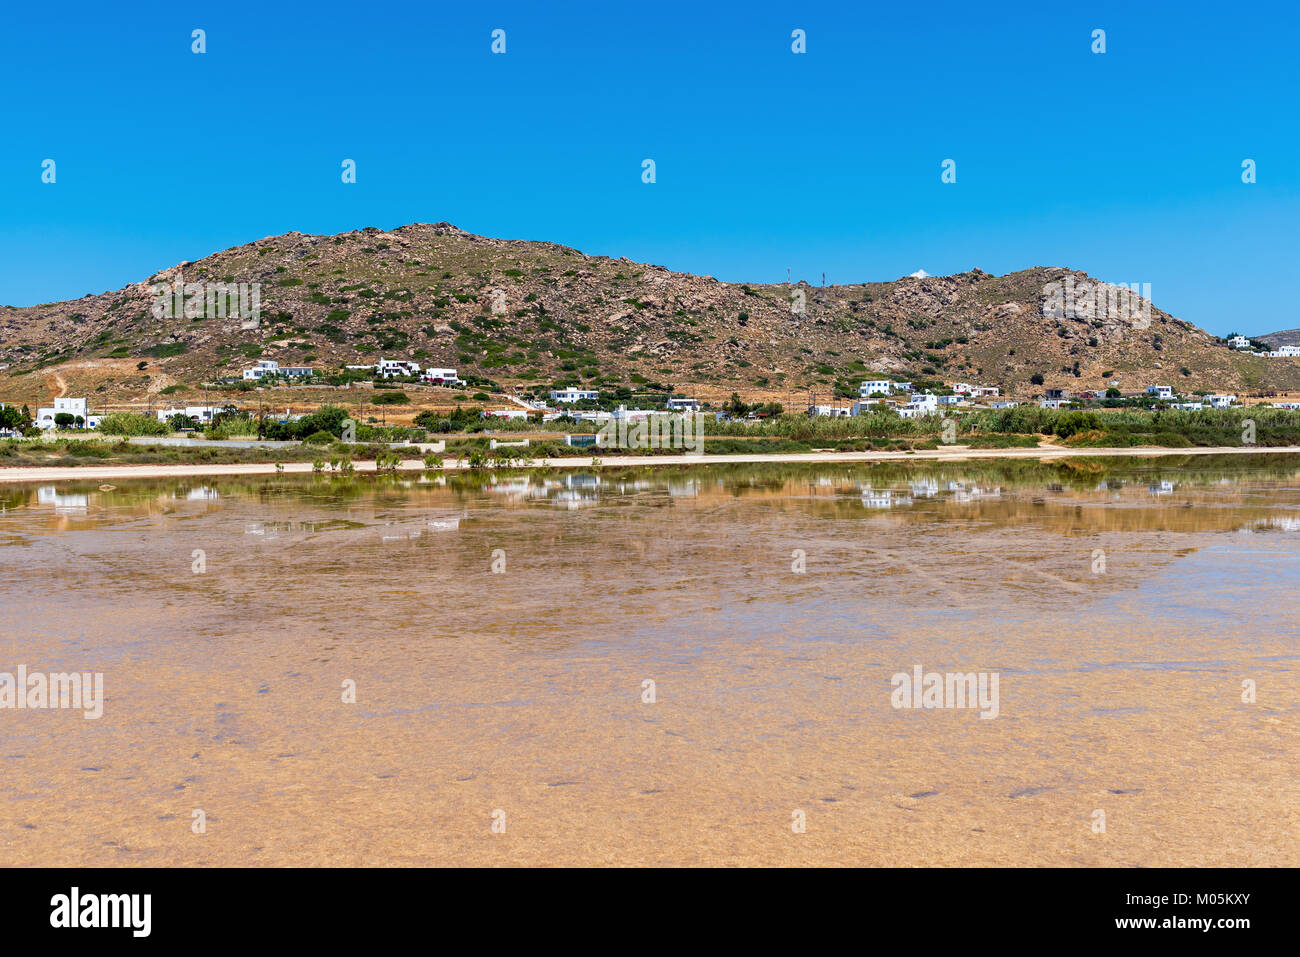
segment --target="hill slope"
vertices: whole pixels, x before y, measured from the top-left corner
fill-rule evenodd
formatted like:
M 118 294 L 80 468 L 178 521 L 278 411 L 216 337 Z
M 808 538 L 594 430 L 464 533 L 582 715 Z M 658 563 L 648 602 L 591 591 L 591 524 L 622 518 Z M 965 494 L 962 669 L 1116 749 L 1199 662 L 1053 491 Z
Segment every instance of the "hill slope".
M 1025 396 L 1042 390 L 1030 376 L 1073 390 L 1103 387 L 1110 378 L 1132 391 L 1157 381 L 1183 389 L 1243 391 L 1300 387 L 1300 363 L 1238 355 L 1202 330 L 1152 307 L 1147 325 L 1121 318 L 1045 317 L 1042 304 L 1049 282 L 1090 282 L 1085 273 L 1041 266 L 997 277 L 983 272 L 838 286 L 733 284 L 620 259 L 593 257 L 553 243 L 491 239 L 442 223 L 318 236 L 289 232 L 172 267 L 118 291 L 29 308 L 0 307 L 0 361 L 12 364 L 0 386 L 0 399 L 33 389 L 87 388 L 83 381 L 114 397 L 233 374 L 259 357 L 326 370 L 387 357 L 416 359 L 424 365 L 447 365 L 511 388 L 571 381 L 604 388 L 670 385 L 679 390 L 789 399 L 793 391 L 847 389 L 872 372 L 923 380 L 959 380 L 998 385 L 1008 394 Z M 261 322 L 255 330 L 216 315 L 153 317 L 154 285 L 180 278 L 187 282 L 261 283 Z M 804 311 L 792 311 L 791 302 L 803 297 Z

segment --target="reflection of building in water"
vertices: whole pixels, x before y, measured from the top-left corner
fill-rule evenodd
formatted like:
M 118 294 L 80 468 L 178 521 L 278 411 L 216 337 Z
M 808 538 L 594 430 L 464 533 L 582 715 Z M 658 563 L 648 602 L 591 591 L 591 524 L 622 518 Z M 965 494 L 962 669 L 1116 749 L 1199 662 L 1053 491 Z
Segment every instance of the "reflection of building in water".
M 935 496 L 938 492 L 940 487 L 938 479 L 932 478 L 917 480 L 909 483 L 912 495 L 919 498 L 926 498 Z
M 1166 495 L 1171 494 L 1174 490 L 1175 486 L 1172 481 L 1164 480 L 1157 484 L 1148 485 L 1149 492 L 1154 495 Z
M 890 508 L 896 506 L 906 506 L 912 504 L 912 499 L 909 495 L 898 494 L 891 490 L 874 490 L 868 486 L 862 492 L 862 503 L 869 508 Z
M 56 514 L 85 514 L 88 506 L 88 496 L 84 494 L 69 494 L 59 493 L 54 486 L 37 488 L 37 504 L 53 506 Z
M 700 491 L 700 484 L 698 479 L 690 479 L 686 480 L 670 480 L 668 483 L 668 492 L 671 497 L 694 497 L 699 495 Z
M 218 490 L 205 486 L 201 486 L 197 488 L 189 490 L 185 495 L 185 499 L 190 501 L 209 500 L 215 500 L 220 498 L 220 494 Z
M 1293 532 L 1300 531 L 1300 517 L 1293 517 L 1282 516 L 1278 517 L 1272 517 L 1260 521 L 1251 526 L 1247 527 L 1246 531 L 1251 531 L 1262 528 Z

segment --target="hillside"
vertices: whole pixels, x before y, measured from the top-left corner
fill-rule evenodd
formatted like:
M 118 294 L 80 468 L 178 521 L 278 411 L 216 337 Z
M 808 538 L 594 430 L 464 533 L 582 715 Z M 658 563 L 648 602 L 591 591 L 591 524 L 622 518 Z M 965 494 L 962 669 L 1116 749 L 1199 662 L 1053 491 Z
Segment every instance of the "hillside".
M 1300 387 L 1300 362 L 1241 356 L 1196 327 L 1152 307 L 1148 326 L 1124 318 L 1044 317 L 1044 289 L 1052 282 L 1089 283 L 1087 275 L 1058 267 L 1036 267 L 997 277 L 981 271 L 839 286 L 733 284 L 620 259 L 593 257 L 554 243 L 491 239 L 443 223 L 410 225 L 388 231 L 370 228 L 329 237 L 289 232 L 171 267 L 121 290 L 28 308 L 0 307 L 1 400 L 43 399 L 64 390 L 126 400 L 240 371 L 258 357 L 325 370 L 389 357 L 451 367 L 511 389 L 565 382 L 640 391 L 652 384 L 707 396 L 730 393 L 789 402 L 797 392 L 853 388 L 866 374 L 991 384 L 1022 398 L 1042 390 L 1030 376 L 1073 390 L 1102 387 L 1113 378 L 1129 391 L 1157 382 L 1190 389 L 1243 391 Z M 261 283 L 261 322 L 257 329 L 213 315 L 153 317 L 154 283 L 169 283 L 180 276 L 187 282 Z M 804 297 L 806 310 L 792 313 L 792 297 Z
M 1261 335 L 1253 336 L 1257 341 L 1267 343 L 1275 349 L 1285 346 L 1300 346 L 1300 329 L 1292 329 Z

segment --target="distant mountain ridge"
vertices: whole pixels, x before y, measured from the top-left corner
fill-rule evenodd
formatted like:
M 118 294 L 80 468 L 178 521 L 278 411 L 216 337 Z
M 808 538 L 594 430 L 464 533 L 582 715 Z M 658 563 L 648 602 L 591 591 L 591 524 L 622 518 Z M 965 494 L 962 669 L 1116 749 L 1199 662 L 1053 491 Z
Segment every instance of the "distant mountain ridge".
M 333 236 L 289 232 L 178 264 L 121 290 L 27 308 L 0 307 L 0 361 L 12 367 L 0 376 L 0 394 L 47 392 L 57 387 L 126 397 L 233 374 L 260 358 L 330 370 L 385 358 L 412 358 L 424 365 L 449 366 L 512 390 L 569 383 L 604 389 L 661 387 L 782 399 L 796 392 L 844 393 L 872 375 L 998 385 L 1006 395 L 1029 396 L 1047 387 L 1103 388 L 1113 379 L 1132 392 L 1157 382 L 1188 390 L 1300 389 L 1300 363 L 1239 354 L 1202 330 L 1151 305 L 1143 322 L 1098 313 L 1044 309 L 1050 287 L 1094 285 L 1085 273 L 1060 267 L 1035 267 L 999 276 L 980 271 L 843 285 L 728 283 L 629 260 L 587 255 L 561 244 L 480 237 L 447 223 L 415 224 L 387 230 L 370 227 Z M 155 284 L 177 281 L 259 286 L 261 317 L 257 329 L 215 314 L 154 316 Z

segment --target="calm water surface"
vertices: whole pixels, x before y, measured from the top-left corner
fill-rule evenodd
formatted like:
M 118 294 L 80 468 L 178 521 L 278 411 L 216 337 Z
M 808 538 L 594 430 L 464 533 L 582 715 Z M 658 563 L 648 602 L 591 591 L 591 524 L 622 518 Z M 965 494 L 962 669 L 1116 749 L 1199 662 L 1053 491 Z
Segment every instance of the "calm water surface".
M 830 863 L 865 864 L 1300 864 L 1297 737 L 1300 460 L 1272 456 L 1243 460 L 792 466 L 376 477 L 257 478 L 42 485 L 0 488 L 0 670 L 103 672 L 106 703 L 98 721 L 69 710 L 0 710 L 0 859 L 9 864 Z M 914 669 L 999 673 L 999 716 L 986 721 L 973 709 L 893 709 L 890 677 Z M 206 834 L 192 833 L 195 810 L 206 816 Z

